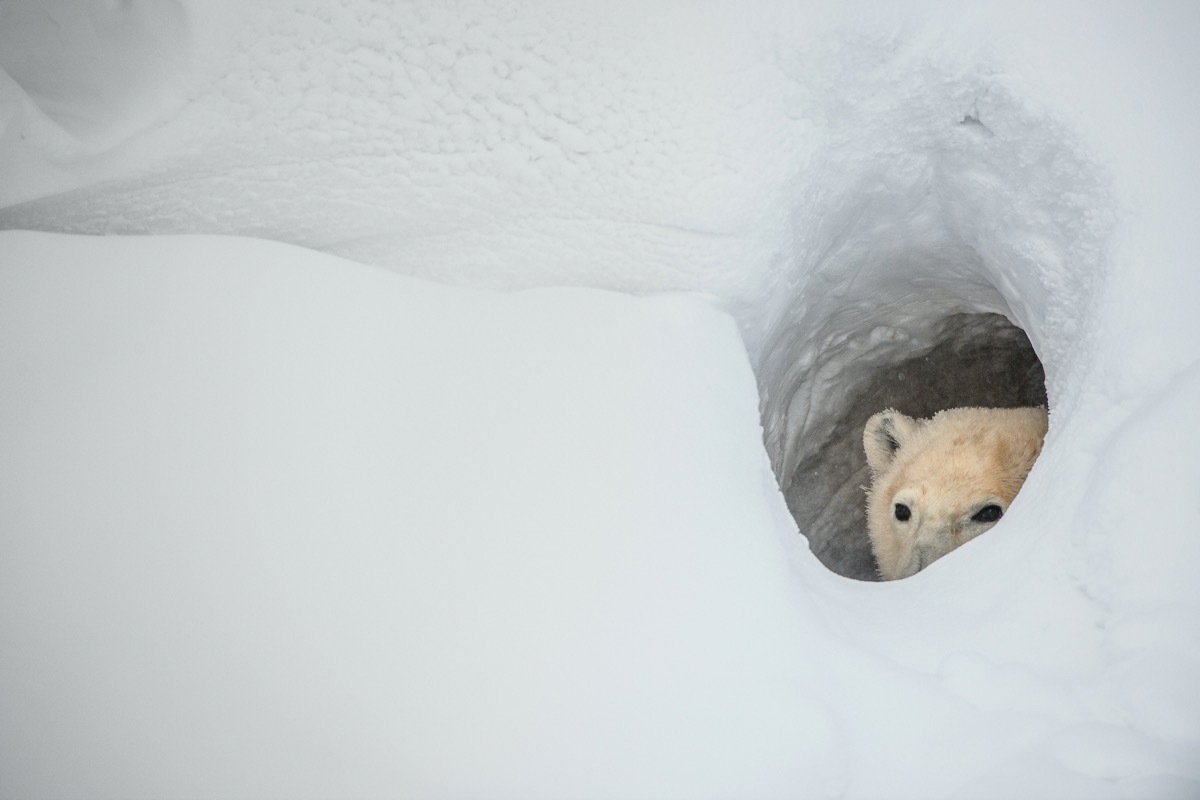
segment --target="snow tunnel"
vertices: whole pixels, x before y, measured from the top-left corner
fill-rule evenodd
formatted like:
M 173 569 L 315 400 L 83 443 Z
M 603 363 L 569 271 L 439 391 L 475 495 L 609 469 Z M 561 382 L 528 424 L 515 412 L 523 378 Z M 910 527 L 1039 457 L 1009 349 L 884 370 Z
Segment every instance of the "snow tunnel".
M 1012 105 L 993 109 L 1002 130 L 986 128 L 975 110 L 925 127 L 893 121 L 892 130 L 914 138 L 878 155 L 836 159 L 814 170 L 814 188 L 793 213 L 794 241 L 775 291 L 775 307 L 765 323 L 757 365 L 765 443 L 783 495 L 812 552 L 832 571 L 859 580 L 879 580 L 866 529 L 864 488 L 871 482 L 861 442 L 864 425 L 873 413 L 891 407 L 919 419 L 946 408 L 1045 406 L 1051 409 L 1051 443 L 1055 407 L 1080 362 L 1090 300 L 1095 296 L 1105 233 L 1103 179 L 1066 134 L 1050 122 L 1015 113 Z

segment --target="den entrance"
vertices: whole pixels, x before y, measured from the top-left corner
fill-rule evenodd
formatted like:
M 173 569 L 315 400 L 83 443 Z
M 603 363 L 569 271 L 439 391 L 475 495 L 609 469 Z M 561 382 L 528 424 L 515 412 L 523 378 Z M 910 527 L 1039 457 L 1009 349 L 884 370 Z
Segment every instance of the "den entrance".
M 839 409 L 825 411 L 823 419 L 810 419 L 799 439 L 791 443 L 792 453 L 786 473 L 779 476 L 785 499 L 801 531 L 808 537 L 811 550 L 831 571 L 859 580 L 878 580 L 876 568 L 866 531 L 864 487 L 871 481 L 860 439 L 866 422 L 875 412 L 892 407 L 907 415 L 923 418 L 947 408 L 966 406 L 993 407 L 1046 406 L 1045 372 L 1025 332 L 998 313 L 957 313 L 940 321 L 923 349 L 916 352 L 895 351 L 896 360 L 882 362 L 869 358 L 846 365 L 842 372 L 847 402 Z

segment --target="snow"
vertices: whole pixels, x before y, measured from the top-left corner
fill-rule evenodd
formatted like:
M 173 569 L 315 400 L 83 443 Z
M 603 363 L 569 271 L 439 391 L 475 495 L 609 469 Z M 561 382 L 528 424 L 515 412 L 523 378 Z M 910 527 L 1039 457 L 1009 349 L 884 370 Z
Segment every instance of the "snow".
M 92 3 L 15 0 L 0 7 L 0 797 L 524 796 L 1187 797 L 1200 793 L 1200 536 L 1200 378 L 1196 206 L 1200 10 L 1184 2 L 1134 10 L 1086 3 L 816 5 L 652 2 L 398 5 L 376 0 Z M 950 347 L 969 360 L 999 321 L 1019 326 L 1043 367 L 1052 420 L 1043 455 L 1002 524 L 912 578 L 883 584 L 842 577 L 814 557 L 787 507 L 844 517 L 855 510 L 855 424 L 900 368 Z M 1031 366 L 1022 338 L 1006 332 L 1011 398 Z M 966 388 L 928 385 L 924 401 L 952 403 Z
M 819 779 L 795 753 L 828 754 L 821 785 L 839 785 L 839 744 L 817 699 L 797 681 L 823 668 L 803 665 L 804 616 L 787 613 L 797 589 L 787 565 L 769 466 L 760 446 L 753 379 L 733 322 L 693 299 L 647 299 L 569 289 L 491 296 L 437 287 L 284 245 L 222 239 L 72 239 L 5 233 L 3 340 L 6 344 L 4 484 L 15 489 L 3 506 L 4 548 L 6 793 L 17 796 L 330 795 L 384 793 L 557 795 L 562 791 L 730 794 Z

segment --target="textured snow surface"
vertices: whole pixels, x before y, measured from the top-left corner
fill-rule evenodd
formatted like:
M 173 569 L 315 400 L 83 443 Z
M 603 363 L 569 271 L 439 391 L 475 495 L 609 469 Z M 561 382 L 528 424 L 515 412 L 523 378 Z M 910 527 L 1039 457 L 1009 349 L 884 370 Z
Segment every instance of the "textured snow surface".
M 788 797 L 1193 797 L 1200 793 L 1200 347 L 1196 130 L 1200 130 L 1200 10 L 1193 4 L 896 4 L 880 10 L 788 3 L 218 2 L 11 0 L 0 4 L 0 282 L 0 797 Z M 834 510 L 850 473 L 812 469 L 814 455 L 858 446 L 849 412 L 931 347 L 959 315 L 1001 314 L 1024 330 L 1043 367 L 1052 420 L 1044 453 L 1002 525 L 910 579 L 886 585 L 850 580 L 824 568 L 798 533 L 787 503 Z

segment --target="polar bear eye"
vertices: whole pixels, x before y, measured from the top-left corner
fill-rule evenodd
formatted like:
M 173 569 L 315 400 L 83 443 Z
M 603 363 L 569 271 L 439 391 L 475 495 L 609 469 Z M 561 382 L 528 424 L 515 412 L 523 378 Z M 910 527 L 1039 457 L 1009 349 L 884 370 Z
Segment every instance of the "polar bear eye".
M 908 521 L 911 517 L 911 511 L 910 507 L 902 503 L 897 503 L 894 507 L 895 518 L 900 521 Z
M 1001 518 L 1003 514 L 1003 510 L 999 505 L 992 504 L 984 507 L 971 517 L 973 521 L 981 523 L 994 522 Z

